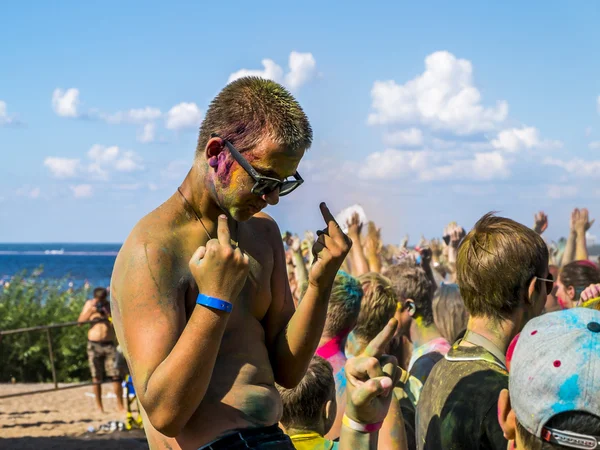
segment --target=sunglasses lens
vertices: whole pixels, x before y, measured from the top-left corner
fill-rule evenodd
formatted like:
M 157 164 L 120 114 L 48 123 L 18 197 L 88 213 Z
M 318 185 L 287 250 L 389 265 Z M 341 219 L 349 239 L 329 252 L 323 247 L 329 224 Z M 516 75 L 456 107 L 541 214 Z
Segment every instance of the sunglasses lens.
M 282 196 L 288 195 L 298 187 L 300 186 L 301 182 L 296 180 L 292 181 L 286 181 L 282 184 L 279 195 Z

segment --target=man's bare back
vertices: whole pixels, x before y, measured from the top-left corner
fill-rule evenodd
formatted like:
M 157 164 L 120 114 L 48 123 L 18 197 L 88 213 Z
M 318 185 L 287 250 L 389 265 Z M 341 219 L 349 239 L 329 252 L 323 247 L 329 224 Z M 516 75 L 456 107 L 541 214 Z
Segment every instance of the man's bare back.
M 271 304 L 273 289 L 284 289 L 284 280 L 273 280 L 274 259 L 283 257 L 282 250 L 268 244 L 279 237 L 277 227 L 268 216 L 261 214 L 238 226 L 238 240 L 240 248 L 249 255 L 250 273 L 225 329 L 209 386 L 203 400 L 176 441 L 165 437 L 153 428 L 144 413 L 145 425 L 151 448 L 197 448 L 224 433 L 234 429 L 271 425 L 278 422 L 281 414 L 281 400 L 274 386 L 274 377 L 266 344 L 265 329 L 262 323 Z M 125 243 L 116 261 L 111 287 L 114 321 L 127 329 L 127 321 L 136 321 L 138 329 L 142 315 L 151 321 L 154 310 L 170 310 L 179 318 L 181 329 L 186 324 L 195 306 L 198 289 L 188 267 L 188 261 L 199 246 L 205 245 L 208 239 L 200 224 L 191 220 L 177 203 L 179 199 L 175 196 L 140 221 Z M 132 338 L 120 334 L 119 339 L 129 361 L 129 342 Z M 157 274 L 152 270 L 153 262 L 163 265 L 167 260 L 167 267 Z M 140 277 L 139 271 L 144 272 L 142 278 L 151 280 L 150 286 L 142 286 L 136 282 Z M 132 298 L 131 289 L 147 292 L 147 296 Z M 287 305 L 288 314 L 293 313 L 293 306 Z

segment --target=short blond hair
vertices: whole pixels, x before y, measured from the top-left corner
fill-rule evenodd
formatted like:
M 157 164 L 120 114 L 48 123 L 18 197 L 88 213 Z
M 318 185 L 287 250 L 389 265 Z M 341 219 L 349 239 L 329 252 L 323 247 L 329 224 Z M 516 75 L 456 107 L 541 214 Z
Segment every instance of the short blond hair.
M 370 272 L 357 278 L 361 282 L 363 293 L 363 297 L 356 325 L 353 331 L 354 335 L 363 341 L 368 342 L 375 338 L 379 332 L 383 329 L 396 312 L 398 301 L 390 279 L 378 273 Z
M 547 245 L 537 232 L 510 219 L 498 217 L 489 212 L 481 218 L 459 246 L 456 264 L 457 281 L 465 306 L 471 315 L 477 317 L 484 316 L 499 320 L 509 317 L 519 306 L 529 284 L 535 276 L 545 277 L 548 269 L 549 255 Z

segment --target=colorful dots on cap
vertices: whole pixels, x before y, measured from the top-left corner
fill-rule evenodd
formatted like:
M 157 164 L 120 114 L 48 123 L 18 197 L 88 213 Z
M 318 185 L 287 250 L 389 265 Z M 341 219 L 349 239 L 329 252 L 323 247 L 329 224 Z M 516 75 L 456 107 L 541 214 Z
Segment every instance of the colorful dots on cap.
M 557 368 L 561 366 L 561 364 L 562 364 L 560 360 L 555 360 L 553 364 L 555 368 L 556 367 Z

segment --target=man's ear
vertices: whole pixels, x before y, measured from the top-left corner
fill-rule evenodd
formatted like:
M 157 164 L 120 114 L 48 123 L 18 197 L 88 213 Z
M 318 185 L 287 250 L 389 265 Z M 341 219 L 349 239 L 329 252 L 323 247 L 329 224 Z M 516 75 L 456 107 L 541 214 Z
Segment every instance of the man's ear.
M 337 413 L 337 403 L 333 400 L 328 400 L 324 407 L 323 412 L 323 416 L 325 428 L 324 432 L 326 434 L 329 432 L 335 421 Z
M 407 299 L 405 302 L 405 307 L 411 317 L 415 317 L 414 316 L 416 312 L 416 306 L 414 300 L 410 299 Z
M 498 400 L 498 420 L 504 434 L 504 437 L 508 440 L 516 440 L 516 417 L 514 412 L 511 407 L 509 392 L 507 389 L 503 389 L 500 393 Z
M 218 157 L 222 152 L 225 146 L 222 138 L 218 137 L 211 137 L 207 143 L 205 149 L 205 155 L 209 165 L 215 169 L 218 165 Z

